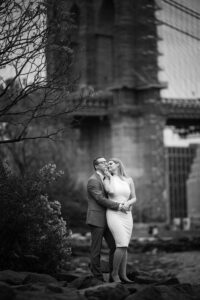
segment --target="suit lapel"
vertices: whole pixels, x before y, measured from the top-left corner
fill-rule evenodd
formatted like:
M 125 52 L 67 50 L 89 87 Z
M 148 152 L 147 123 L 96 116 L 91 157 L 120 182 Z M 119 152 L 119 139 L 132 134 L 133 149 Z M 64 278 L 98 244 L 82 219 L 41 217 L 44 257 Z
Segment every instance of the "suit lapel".
M 104 186 L 102 182 L 101 178 L 98 173 L 95 172 L 94 174 L 95 178 L 99 181 L 101 185 L 103 190 L 105 191 Z

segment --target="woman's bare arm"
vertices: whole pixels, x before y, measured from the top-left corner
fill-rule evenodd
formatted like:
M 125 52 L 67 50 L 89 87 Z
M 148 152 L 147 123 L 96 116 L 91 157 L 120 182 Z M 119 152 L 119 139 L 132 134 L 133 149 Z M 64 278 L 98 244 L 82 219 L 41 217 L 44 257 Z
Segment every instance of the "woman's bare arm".
M 136 196 L 134 183 L 132 178 L 130 178 L 132 177 L 128 178 L 128 182 L 130 187 L 131 193 L 131 199 L 130 199 L 123 205 L 126 206 L 131 207 L 137 200 Z

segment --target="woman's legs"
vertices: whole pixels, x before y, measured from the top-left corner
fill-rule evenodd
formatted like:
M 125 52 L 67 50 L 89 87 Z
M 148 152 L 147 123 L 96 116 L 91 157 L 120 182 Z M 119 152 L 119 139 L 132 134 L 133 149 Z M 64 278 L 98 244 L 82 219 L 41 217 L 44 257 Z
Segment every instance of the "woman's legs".
M 131 280 L 127 277 L 127 247 L 126 250 L 122 259 L 119 271 L 119 276 L 122 281 L 123 283 L 123 281 L 127 283 L 131 283 L 135 282 Z
M 119 274 L 122 279 L 127 279 L 126 271 L 127 261 L 127 248 L 126 248 L 123 256 L 121 262 L 119 270 Z
M 126 250 L 122 259 L 120 267 L 119 272 L 120 279 L 130 283 L 133 282 L 133 281 L 128 278 L 127 275 L 127 247 Z
M 120 266 L 125 253 L 127 249 L 126 247 L 117 247 L 114 254 L 113 266 L 112 277 L 113 281 L 120 282 L 119 273 Z

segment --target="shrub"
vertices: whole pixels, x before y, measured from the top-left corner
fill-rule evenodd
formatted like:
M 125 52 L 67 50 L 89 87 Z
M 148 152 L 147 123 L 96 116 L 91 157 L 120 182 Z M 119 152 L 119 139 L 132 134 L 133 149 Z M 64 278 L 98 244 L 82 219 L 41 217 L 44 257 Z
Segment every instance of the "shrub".
M 69 230 L 66 226 L 66 221 L 64 221 L 61 215 L 61 204 L 57 201 L 49 201 L 48 194 L 48 186 L 62 175 L 62 172 L 56 172 L 56 165 L 48 164 L 36 174 L 29 175 L 22 177 L 17 176 L 0 165 L 0 256 L 0 269 L 10 268 L 20 270 L 25 270 L 50 273 L 53 273 L 64 266 L 69 260 L 71 248 L 70 249 Z
M 51 188 L 49 190 L 49 198 L 55 199 L 54 198 L 58 199 L 61 204 L 61 210 L 63 218 L 68 221 L 68 225 L 72 231 L 81 232 L 83 233 L 88 231 L 88 225 L 86 225 L 87 202 L 86 189 L 80 183 L 76 185 L 75 181 L 68 173 L 65 169 L 65 175 L 61 177 L 57 184 L 51 185 Z

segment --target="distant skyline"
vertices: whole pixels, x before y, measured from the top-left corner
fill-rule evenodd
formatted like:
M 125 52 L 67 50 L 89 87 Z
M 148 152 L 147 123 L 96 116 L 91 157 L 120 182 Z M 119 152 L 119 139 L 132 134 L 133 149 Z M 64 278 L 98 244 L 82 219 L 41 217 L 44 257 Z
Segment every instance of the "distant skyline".
M 168 27 L 165 25 L 158 26 L 158 34 L 163 40 L 158 43 L 159 50 L 163 55 L 159 57 L 159 65 L 163 70 L 158 73 L 159 80 L 168 83 L 168 88 L 162 90 L 161 95 L 162 97 L 177 98 L 200 98 L 200 20 L 183 12 L 167 3 L 177 3 L 177 2 L 199 13 L 200 15 L 200 0 L 181 0 L 169 1 L 157 0 L 158 5 L 163 9 L 156 13 L 157 18 L 190 34 L 198 38 L 199 38 L 199 41 Z

